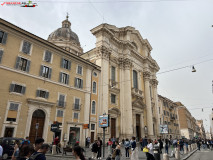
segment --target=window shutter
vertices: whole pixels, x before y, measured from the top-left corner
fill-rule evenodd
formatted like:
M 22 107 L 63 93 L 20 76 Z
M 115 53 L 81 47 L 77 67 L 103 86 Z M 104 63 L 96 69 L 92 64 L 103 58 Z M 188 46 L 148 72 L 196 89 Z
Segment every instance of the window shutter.
M 67 79 L 66 83 L 68 86 L 69 82 L 69 75 L 67 73 Z
M 4 31 L 3 41 L 2 39 L 2 44 L 6 44 L 7 39 L 7 35 L 9 35 L 5 32 Z
M 43 65 L 41 65 L 40 70 L 40 76 L 42 76 L 43 70 Z
M 0 64 L 3 56 L 3 50 L 0 50 Z
M 14 104 L 14 110 L 17 111 L 18 111 L 18 108 L 19 104 Z
M 12 92 L 14 91 L 15 84 L 10 84 L 10 88 L 9 91 Z
M 77 78 L 75 78 L 75 87 L 77 87 Z
M 52 53 L 50 51 L 46 51 L 45 54 L 45 60 L 46 62 L 50 62 L 51 61 L 51 57 Z
M 31 63 L 29 60 L 27 61 L 26 72 L 29 72 L 30 67 L 30 63 Z
M 22 86 L 22 88 L 21 93 L 24 94 L 25 94 L 26 88 L 27 87 Z
M 45 97 L 47 100 L 49 97 L 49 92 L 46 92 Z
M 76 98 L 75 100 L 75 104 L 79 105 L 80 103 L 80 99 Z
M 10 103 L 10 107 L 9 110 L 14 110 L 15 106 L 14 108 L 15 104 L 14 103 Z
M 36 97 L 39 97 L 40 93 L 40 90 L 37 90 L 36 93 Z
M 49 68 L 49 73 L 48 78 L 51 79 L 52 70 L 53 69 Z
M 82 90 L 83 86 L 83 80 L 81 79 L 80 87 Z
M 18 69 L 21 58 L 22 57 L 17 57 L 16 62 L 15 68 Z
M 62 63 L 64 63 L 64 59 L 62 57 L 61 59 L 61 68 L 64 68 L 64 64 Z
M 59 82 L 62 82 L 62 74 L 64 73 L 60 72 L 59 78 Z
M 59 100 L 59 101 L 64 102 L 65 96 L 64 95 L 60 95 Z
M 72 69 L 71 68 L 71 61 L 68 61 L 68 70 Z

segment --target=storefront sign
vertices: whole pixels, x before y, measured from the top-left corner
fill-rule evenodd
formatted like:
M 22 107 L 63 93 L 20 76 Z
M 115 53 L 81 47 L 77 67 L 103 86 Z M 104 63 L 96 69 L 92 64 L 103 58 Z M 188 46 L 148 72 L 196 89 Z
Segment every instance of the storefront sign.
M 89 124 L 83 124 L 83 129 L 89 129 Z

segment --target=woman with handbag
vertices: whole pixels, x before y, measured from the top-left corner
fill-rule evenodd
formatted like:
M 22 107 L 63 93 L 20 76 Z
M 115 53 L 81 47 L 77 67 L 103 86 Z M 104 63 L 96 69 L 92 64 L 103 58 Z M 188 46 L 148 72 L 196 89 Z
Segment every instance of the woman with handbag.
M 148 143 L 146 147 L 148 150 L 148 152 L 146 152 L 147 160 L 155 160 L 154 156 L 152 155 L 154 154 L 153 151 L 153 146 L 151 138 L 150 140 L 149 138 Z
M 116 148 L 114 149 L 112 157 L 113 160 L 120 160 L 121 154 L 120 146 L 118 142 L 119 141 L 115 141 Z

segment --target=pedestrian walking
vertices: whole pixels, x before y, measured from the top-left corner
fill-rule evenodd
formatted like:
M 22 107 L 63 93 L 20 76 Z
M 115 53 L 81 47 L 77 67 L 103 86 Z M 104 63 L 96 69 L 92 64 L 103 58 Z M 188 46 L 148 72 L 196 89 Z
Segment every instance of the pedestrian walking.
M 108 154 L 109 156 L 112 152 L 112 145 L 113 143 L 109 137 L 109 140 L 107 144 L 108 146 Z
M 45 155 L 48 151 L 50 147 L 48 144 L 42 144 L 39 150 L 33 153 L 30 157 L 30 159 L 35 160 L 46 160 L 46 156 Z
M 136 145 L 136 142 L 135 137 L 132 137 L 131 146 L 131 153 L 132 151 L 131 156 L 131 160 L 138 160 L 138 149 Z
M 34 153 L 34 149 L 33 145 L 29 144 L 24 146 L 19 150 L 19 156 L 15 159 L 18 160 L 26 160 L 30 159 L 31 155 Z M 31 160 L 33 160 L 32 158 Z
M 98 151 L 97 158 L 100 159 L 101 159 L 101 155 L 102 143 L 102 139 L 101 141 L 100 137 L 98 137 L 97 146 L 98 144 Z
M 60 151 L 60 146 L 61 148 L 60 144 L 60 140 L 58 136 L 54 139 L 54 145 L 56 145 L 56 150 L 57 154 L 59 153 L 63 153 Z
M 115 141 L 116 148 L 114 149 L 112 157 L 113 160 L 120 160 L 121 154 L 120 146 L 118 141 Z
M 143 138 L 141 136 L 140 140 L 141 152 L 143 149 Z
M 35 146 L 34 150 L 37 151 L 40 149 L 44 142 L 44 139 L 42 138 L 37 138 L 35 141 Z
M 129 158 L 129 150 L 131 146 L 130 143 L 129 139 L 127 138 L 124 143 L 125 148 L 125 152 L 126 158 Z
M 161 137 L 158 141 L 159 143 L 159 147 L 160 155 L 162 153 L 163 145 L 163 141 L 162 143 Z
M 143 148 L 147 146 L 148 143 L 146 135 L 145 137 L 142 141 L 142 146 Z
M 167 139 L 165 139 L 165 153 L 169 154 L 168 153 L 169 143 L 169 140 Z
M 92 146 L 92 159 L 96 159 L 98 150 L 98 146 L 97 141 L 96 139 Z
M 150 151 L 146 152 L 147 160 L 155 160 L 154 156 L 152 155 L 154 155 L 153 151 L 153 147 L 152 140 L 150 139 L 148 140 L 147 149 Z
M 3 150 L 2 144 L 1 143 L 3 142 L 0 142 L 0 160 L 2 160 Z
M 83 154 L 82 150 L 84 150 L 79 146 L 75 146 L 73 150 L 73 155 L 75 156 L 76 160 L 86 160 L 84 155 Z

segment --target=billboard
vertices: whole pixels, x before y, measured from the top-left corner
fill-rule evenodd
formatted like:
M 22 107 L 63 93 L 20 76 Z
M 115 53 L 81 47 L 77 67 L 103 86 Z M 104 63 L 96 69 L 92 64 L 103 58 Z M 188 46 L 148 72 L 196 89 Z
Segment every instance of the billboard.
M 160 125 L 160 133 L 163 134 L 168 134 L 168 125 Z
M 99 127 L 104 128 L 105 127 L 109 127 L 109 116 L 107 115 L 101 115 L 103 116 L 99 116 Z

